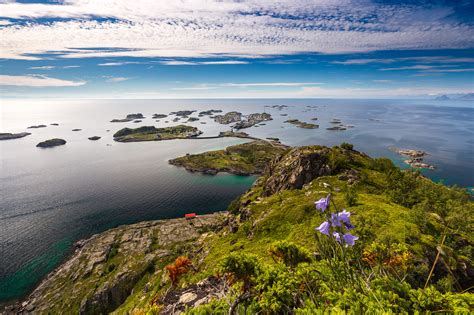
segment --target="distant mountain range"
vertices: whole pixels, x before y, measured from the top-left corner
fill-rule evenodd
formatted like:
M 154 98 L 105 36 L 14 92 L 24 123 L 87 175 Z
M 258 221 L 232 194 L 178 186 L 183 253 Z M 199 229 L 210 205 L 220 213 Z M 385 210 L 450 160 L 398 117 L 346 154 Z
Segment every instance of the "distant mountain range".
M 450 100 L 474 100 L 474 93 L 465 93 L 463 94 L 447 94 L 439 95 L 435 97 L 435 100 L 443 101 Z

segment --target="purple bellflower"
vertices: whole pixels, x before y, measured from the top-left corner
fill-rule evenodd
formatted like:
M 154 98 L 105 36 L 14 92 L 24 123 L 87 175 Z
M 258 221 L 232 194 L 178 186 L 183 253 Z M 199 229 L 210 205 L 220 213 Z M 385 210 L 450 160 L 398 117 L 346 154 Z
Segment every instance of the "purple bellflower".
M 318 228 L 315 229 L 317 230 L 321 233 L 329 236 L 330 223 L 327 221 L 323 222 Z
M 326 198 L 322 198 L 319 200 L 315 202 L 316 209 L 322 210 L 320 211 L 323 212 L 326 210 L 330 203 L 330 196 L 329 194 Z
M 316 230 L 323 234 L 328 236 L 332 235 L 338 243 L 343 244 L 347 246 L 353 246 L 358 237 L 353 235 L 349 233 L 341 234 L 341 227 L 345 227 L 345 229 L 350 230 L 354 228 L 350 221 L 350 212 L 343 208 L 343 211 L 336 213 L 329 213 L 325 216 L 329 219 L 322 223 Z M 315 202 L 316 209 L 322 210 L 320 211 L 323 212 L 329 207 L 330 203 L 330 194 L 326 198 L 322 198 Z

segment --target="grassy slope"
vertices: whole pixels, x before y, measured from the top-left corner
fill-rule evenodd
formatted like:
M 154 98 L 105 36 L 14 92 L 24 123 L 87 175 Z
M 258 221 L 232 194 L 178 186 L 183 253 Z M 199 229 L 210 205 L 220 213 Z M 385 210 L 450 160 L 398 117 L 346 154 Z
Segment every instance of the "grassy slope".
M 264 263 L 275 264 L 268 254 L 268 247 L 277 240 L 288 240 L 303 246 L 312 252 L 317 251 L 314 240 L 315 233 L 314 229 L 323 221 L 323 216 L 314 209 L 314 201 L 327 195 L 330 191 L 323 183 L 327 183 L 341 191 L 332 191 L 333 200 L 340 209 L 344 207 L 353 214 L 352 219 L 355 226 L 354 234 L 360 236 L 354 251 L 361 253 L 371 242 L 406 244 L 415 258 L 416 267 L 411 276 L 415 278 L 420 276 L 426 278 L 428 271 L 445 228 L 444 220 L 456 222 L 452 212 L 472 214 L 461 218 L 462 225 L 452 224 L 448 230 L 448 238 L 444 248 L 446 254 L 443 258 L 452 266 L 454 271 L 460 262 L 469 262 L 474 242 L 472 234 L 472 223 L 473 203 L 467 200 L 463 192 L 442 186 L 423 178 L 417 178 L 420 201 L 425 198 L 432 207 L 420 204 L 410 208 L 393 202 L 393 197 L 390 190 L 390 178 L 386 172 L 377 170 L 372 159 L 363 155 L 355 154 L 347 167 L 359 169 L 361 180 L 354 188 L 357 192 L 357 203 L 349 208 L 345 202 L 344 191 L 347 184 L 336 176 L 326 176 L 315 179 L 301 189 L 286 190 L 267 197 L 261 197 L 263 181 L 259 181 L 250 191 L 240 198 L 241 202 L 248 201 L 245 207 L 241 205 L 237 211 L 237 219 L 243 210 L 251 214 L 249 218 L 240 223 L 237 233 L 231 233 L 226 229 L 217 234 L 208 235 L 202 253 L 192 257 L 194 261 L 201 261 L 198 271 L 187 275 L 182 280 L 180 286 L 185 287 L 215 273 L 218 265 L 229 252 L 241 251 L 254 254 Z M 146 294 L 139 288 L 116 313 L 121 313 L 139 308 L 146 308 L 153 296 L 164 292 L 166 286 L 158 285 L 161 279 L 154 279 L 155 287 Z M 345 163 L 344 150 L 336 148 L 331 150 L 330 163 L 335 165 Z M 434 206 L 433 200 L 440 204 Z

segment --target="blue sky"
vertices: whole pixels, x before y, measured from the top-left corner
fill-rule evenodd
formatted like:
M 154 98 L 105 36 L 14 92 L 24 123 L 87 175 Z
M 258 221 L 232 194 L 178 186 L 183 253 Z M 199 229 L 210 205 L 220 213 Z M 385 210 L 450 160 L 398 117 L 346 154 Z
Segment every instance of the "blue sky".
M 3 98 L 22 97 L 150 98 L 274 97 L 279 98 L 307 97 L 380 98 L 419 97 L 474 92 L 474 3 L 470 1 L 409 1 L 328 0 L 322 1 L 286 0 L 220 1 L 200 0 L 162 1 L 90 0 L 34 1 L 0 1 L 0 91 Z

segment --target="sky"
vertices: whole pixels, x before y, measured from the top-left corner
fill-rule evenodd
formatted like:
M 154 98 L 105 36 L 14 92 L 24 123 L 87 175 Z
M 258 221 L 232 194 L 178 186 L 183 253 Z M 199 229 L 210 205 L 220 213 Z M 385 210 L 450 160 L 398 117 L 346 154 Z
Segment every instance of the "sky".
M 419 1 L 411 0 L 195 0 L 90 0 L 20 1 L 0 0 L 0 94 L 2 98 L 72 97 L 77 98 L 369 98 L 433 98 L 441 94 L 458 95 L 474 92 L 474 1 L 460 0 Z

